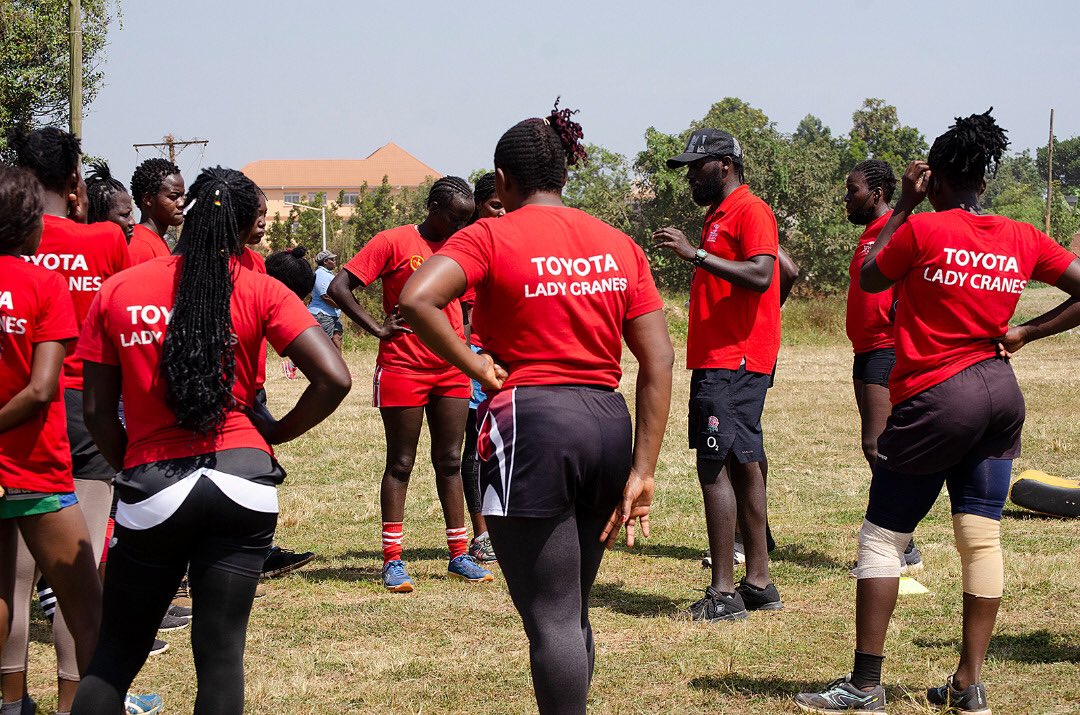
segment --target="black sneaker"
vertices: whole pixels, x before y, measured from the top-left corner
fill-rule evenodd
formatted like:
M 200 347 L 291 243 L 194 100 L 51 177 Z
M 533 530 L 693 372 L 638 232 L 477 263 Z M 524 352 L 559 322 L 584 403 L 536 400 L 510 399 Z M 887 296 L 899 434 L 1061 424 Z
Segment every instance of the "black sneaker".
M 902 564 L 901 565 L 901 574 L 906 573 L 909 571 L 917 571 L 923 569 L 923 562 L 921 557 L 921 553 L 912 538 L 905 550 Z
M 864 691 L 850 684 L 850 674 L 828 683 L 822 691 L 814 693 L 801 693 L 793 699 L 801 711 L 828 715 L 854 713 L 868 713 L 876 715 L 884 715 L 886 702 L 884 688 L 879 684 L 869 691 Z
M 165 652 L 169 649 L 169 645 L 165 642 L 159 639 L 155 639 L 148 655 L 151 657 Z
M 976 683 L 962 690 L 956 690 L 952 684 L 952 675 L 944 685 L 927 690 L 927 699 L 930 704 L 941 708 L 942 712 L 972 715 L 991 715 L 991 709 L 988 703 L 985 686 L 981 683 Z
M 193 611 L 191 608 L 174 604 L 169 607 L 167 611 L 167 616 L 179 619 L 190 621 L 192 617 Z
M 704 597 L 690 606 L 688 610 L 692 621 L 698 621 L 713 622 L 717 621 L 746 619 L 748 615 L 746 608 L 741 597 L 737 592 L 731 595 L 720 593 L 710 586 L 706 588 Z
M 277 546 L 272 546 L 264 563 L 261 578 L 272 578 L 283 575 L 300 568 L 314 559 L 316 555 L 312 552 L 297 553 L 291 550 L 281 548 Z
M 736 588 L 736 592 L 742 597 L 745 607 L 748 611 L 761 610 L 769 611 L 776 610 L 782 610 L 784 606 L 774 583 L 770 582 L 768 586 L 763 589 L 759 590 L 748 584 L 744 577 Z
M 166 614 L 163 618 L 159 627 L 158 631 L 166 631 L 179 630 L 188 627 L 190 620 L 189 618 L 179 618 Z
M 20 715 L 36 715 L 37 711 L 36 703 L 29 694 L 25 694 L 21 702 L 20 711 Z

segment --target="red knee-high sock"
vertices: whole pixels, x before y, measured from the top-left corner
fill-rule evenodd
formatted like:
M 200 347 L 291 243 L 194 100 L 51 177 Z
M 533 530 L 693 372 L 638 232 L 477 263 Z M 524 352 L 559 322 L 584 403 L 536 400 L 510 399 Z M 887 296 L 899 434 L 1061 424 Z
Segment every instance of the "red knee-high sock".
M 403 526 L 403 522 L 386 522 L 385 520 L 382 524 L 382 548 L 384 564 L 394 560 L 399 560 L 402 554 Z
M 464 526 L 460 528 L 446 529 L 445 532 L 451 560 L 467 553 L 467 530 Z

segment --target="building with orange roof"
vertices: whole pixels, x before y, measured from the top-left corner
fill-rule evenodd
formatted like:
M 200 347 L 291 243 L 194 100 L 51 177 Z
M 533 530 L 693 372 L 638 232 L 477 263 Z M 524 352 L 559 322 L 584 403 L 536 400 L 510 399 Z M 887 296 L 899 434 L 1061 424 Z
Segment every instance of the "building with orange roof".
M 363 159 L 260 160 L 249 163 L 241 170 L 267 195 L 268 215 L 272 221 L 276 213 L 286 217 L 290 209 L 285 203 L 313 203 L 318 193 L 323 192 L 327 202 L 336 201 L 344 191 L 344 201 L 338 213 L 344 218 L 350 214 L 364 184 L 373 189 L 378 187 L 386 176 L 393 189 L 414 188 L 431 179 L 439 179 L 443 175 L 391 141 Z

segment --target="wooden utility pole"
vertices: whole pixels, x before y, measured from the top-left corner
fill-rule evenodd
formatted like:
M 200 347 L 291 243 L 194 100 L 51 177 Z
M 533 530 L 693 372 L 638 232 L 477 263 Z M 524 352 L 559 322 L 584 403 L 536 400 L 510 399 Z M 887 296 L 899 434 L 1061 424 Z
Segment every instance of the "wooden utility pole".
M 1051 227 L 1051 214 L 1053 179 L 1053 154 L 1054 134 L 1053 130 L 1054 118 L 1054 110 L 1050 109 L 1050 123 L 1048 147 L 1048 172 L 1045 222 L 1045 231 L 1049 236 Z
M 69 104 L 69 128 L 71 133 L 80 139 L 82 134 L 82 66 L 83 62 L 81 18 L 81 0 L 69 0 L 69 46 L 70 52 L 69 65 L 69 85 L 70 89 Z
M 176 163 L 177 147 L 183 148 L 193 145 L 208 145 L 208 140 L 197 139 L 195 140 L 177 140 L 173 135 L 169 134 L 162 138 L 161 142 L 132 144 L 134 148 L 138 149 L 144 147 L 167 148 L 169 161 L 174 164 Z

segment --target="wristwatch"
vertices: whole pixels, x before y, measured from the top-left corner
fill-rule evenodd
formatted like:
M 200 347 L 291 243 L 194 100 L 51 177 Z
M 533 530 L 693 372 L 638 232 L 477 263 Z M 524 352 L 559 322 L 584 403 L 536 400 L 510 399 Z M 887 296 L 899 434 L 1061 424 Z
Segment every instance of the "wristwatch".
M 700 266 L 704 262 L 708 255 L 708 253 L 704 248 L 699 248 L 695 253 L 691 261 L 694 266 Z

